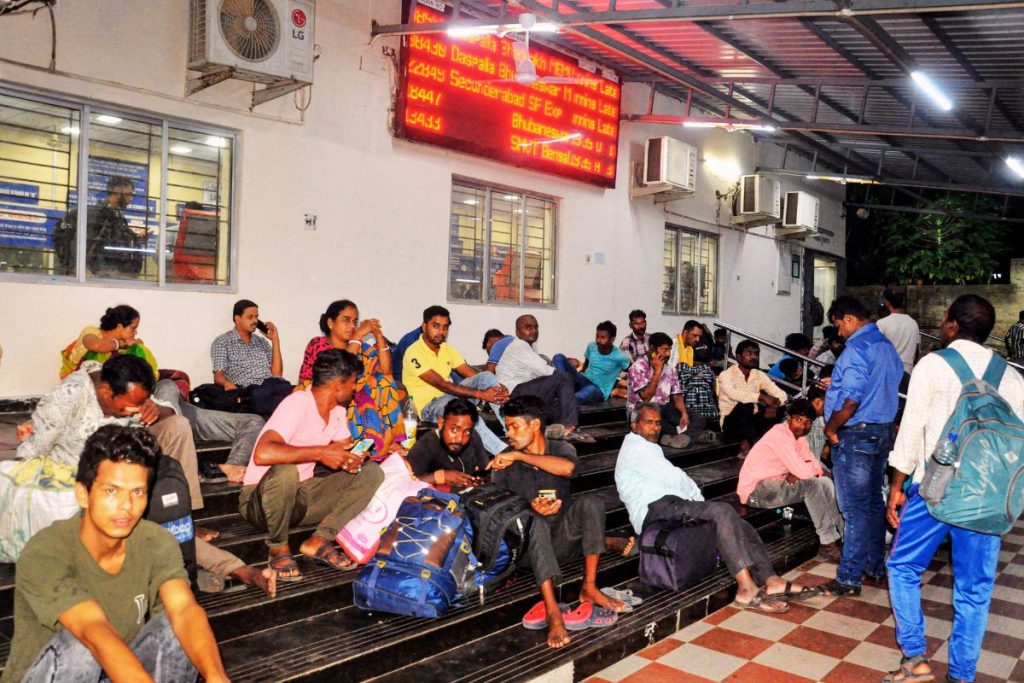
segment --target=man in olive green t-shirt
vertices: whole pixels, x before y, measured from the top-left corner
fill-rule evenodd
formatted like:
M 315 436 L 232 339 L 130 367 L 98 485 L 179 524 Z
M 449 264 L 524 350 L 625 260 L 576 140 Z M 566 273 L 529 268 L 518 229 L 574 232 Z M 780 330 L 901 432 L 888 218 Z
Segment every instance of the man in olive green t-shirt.
M 154 437 L 142 428 L 107 425 L 96 431 L 85 443 L 76 478 L 75 493 L 82 514 L 53 524 L 35 535 L 27 544 L 17 564 L 14 601 L 14 633 L 11 652 L 0 683 L 75 680 L 98 680 L 104 671 L 112 680 L 185 682 L 196 680 L 197 668 L 207 682 L 228 681 L 208 619 L 191 592 L 177 541 L 161 526 L 142 519 L 160 452 Z

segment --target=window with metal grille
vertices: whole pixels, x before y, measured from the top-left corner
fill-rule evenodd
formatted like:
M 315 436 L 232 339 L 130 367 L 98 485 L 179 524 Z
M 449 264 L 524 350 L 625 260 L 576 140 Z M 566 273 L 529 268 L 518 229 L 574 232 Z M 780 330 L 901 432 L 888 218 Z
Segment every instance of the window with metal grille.
M 509 304 L 523 306 L 549 306 L 555 303 L 555 258 L 557 203 L 555 199 L 525 191 L 486 185 L 453 177 L 451 207 L 448 297 L 450 301 Z
M 663 261 L 663 312 L 667 314 L 714 315 L 717 311 L 717 275 L 718 237 L 666 224 L 664 240 Z
M 0 278 L 132 284 L 150 286 L 227 288 L 233 284 L 234 267 L 231 257 L 233 238 L 232 193 L 235 135 L 228 131 L 91 102 L 52 97 L 27 91 L 0 88 Z

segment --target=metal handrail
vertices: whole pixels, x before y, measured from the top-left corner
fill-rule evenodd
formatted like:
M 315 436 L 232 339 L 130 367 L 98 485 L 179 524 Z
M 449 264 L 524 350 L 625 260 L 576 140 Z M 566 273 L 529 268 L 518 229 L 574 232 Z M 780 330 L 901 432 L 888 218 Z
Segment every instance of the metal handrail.
M 801 361 L 805 367 L 801 380 L 801 386 L 799 387 L 785 380 L 779 380 L 773 377 L 774 382 L 799 390 L 802 395 L 806 395 L 807 387 L 807 366 L 812 365 L 823 368 L 826 364 L 818 360 L 794 352 L 776 343 L 749 333 L 717 319 L 713 323 L 718 327 L 727 330 L 727 344 L 730 350 L 734 347 L 731 342 L 731 334 L 735 333 L 742 337 L 754 341 L 760 345 L 775 349 Z M 738 363 L 735 358 L 730 358 L 727 352 L 726 357 L 727 366 L 730 361 Z M 898 393 L 899 398 L 906 399 L 906 394 Z
M 1024 372 L 1024 365 L 1022 365 L 1006 359 L 1007 364 L 1017 369 L 1022 372 Z M 939 337 L 923 332 L 919 332 L 920 336 L 936 341 L 941 342 L 941 340 Z M 991 335 L 988 336 L 991 338 Z

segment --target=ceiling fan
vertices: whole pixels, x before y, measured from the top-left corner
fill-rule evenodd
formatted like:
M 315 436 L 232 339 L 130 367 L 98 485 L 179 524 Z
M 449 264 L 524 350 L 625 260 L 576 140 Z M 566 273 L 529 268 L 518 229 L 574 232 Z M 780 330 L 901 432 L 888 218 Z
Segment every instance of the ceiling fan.
M 599 82 L 600 78 L 574 78 L 550 76 L 538 76 L 535 66 L 531 60 L 529 46 L 531 32 L 536 31 L 552 32 L 555 28 L 550 24 L 538 24 L 536 13 L 524 12 L 518 16 L 518 26 L 508 25 L 496 33 L 500 37 L 509 37 L 512 42 L 513 59 L 516 67 L 514 76 L 509 79 L 496 79 L 481 81 L 488 83 L 515 83 L 528 86 L 538 83 L 551 84 L 582 84 Z M 515 33 L 523 33 L 523 39 L 517 37 Z

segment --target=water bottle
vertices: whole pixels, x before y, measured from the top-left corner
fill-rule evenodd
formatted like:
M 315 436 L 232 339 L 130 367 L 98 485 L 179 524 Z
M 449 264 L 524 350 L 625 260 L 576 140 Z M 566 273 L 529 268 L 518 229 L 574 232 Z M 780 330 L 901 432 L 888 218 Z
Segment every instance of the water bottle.
M 924 476 L 918 492 L 925 501 L 934 504 L 941 500 L 956 469 L 957 447 L 957 433 L 949 433 L 946 439 L 942 440 L 936 447 L 931 456 L 932 462 L 927 463 Z
M 413 399 L 409 397 L 403 410 L 403 422 L 406 435 L 406 440 L 403 444 L 407 449 L 411 449 L 416 441 L 416 433 L 418 422 L 418 414 Z

